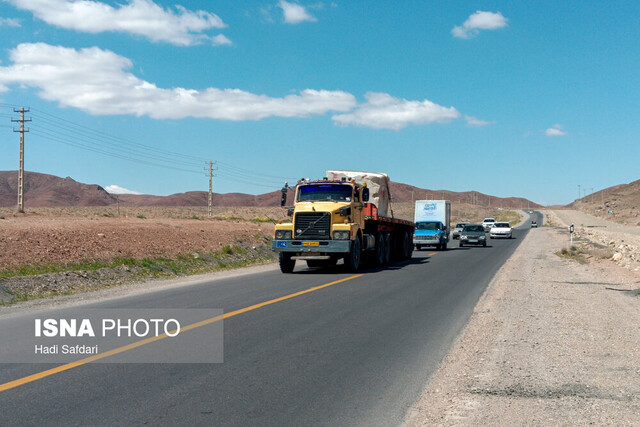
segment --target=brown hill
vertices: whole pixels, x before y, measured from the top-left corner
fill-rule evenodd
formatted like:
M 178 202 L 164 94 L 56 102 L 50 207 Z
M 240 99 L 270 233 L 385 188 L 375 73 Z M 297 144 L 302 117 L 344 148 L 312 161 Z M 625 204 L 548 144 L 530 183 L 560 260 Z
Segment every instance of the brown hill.
M 163 196 L 126 194 L 120 195 L 109 194 L 100 186 L 79 183 L 68 177 L 63 179 L 55 176 L 25 171 L 25 206 L 41 207 L 86 206 L 105 206 L 119 203 L 124 206 L 138 207 L 145 206 L 205 206 L 209 203 L 207 191 L 194 191 Z M 445 190 L 428 190 L 406 184 L 392 182 L 390 191 L 394 203 L 410 203 L 415 200 L 424 199 L 445 199 L 457 203 L 469 203 L 478 205 L 511 208 L 520 208 L 524 207 L 539 208 L 540 205 L 523 198 L 501 198 L 477 192 L 453 192 Z M 279 206 L 281 194 L 279 190 L 263 194 L 255 195 L 239 193 L 213 194 L 213 206 L 231 206 L 260 207 Z M 11 207 L 17 205 L 17 171 L 0 171 L 0 207 Z M 293 191 L 288 192 L 288 203 L 292 203 Z
M 640 180 L 637 180 L 627 184 L 617 185 L 595 192 L 575 201 L 566 207 L 581 210 L 591 214 L 625 224 L 640 225 Z
M 483 193 L 473 191 L 463 192 L 454 192 L 446 190 L 433 190 L 423 189 L 406 184 L 392 182 L 390 190 L 393 201 L 397 203 L 412 202 L 415 200 L 429 199 L 434 200 L 449 200 L 455 203 L 466 203 L 487 206 L 510 208 L 521 208 L 525 207 L 536 208 L 540 208 L 543 206 L 525 199 L 516 197 L 503 198 L 487 195 Z
M 109 194 L 101 186 L 79 183 L 69 177 L 61 178 L 51 175 L 25 171 L 24 178 L 24 206 L 42 207 L 49 206 L 104 206 L 116 203 L 116 197 Z M 9 207 L 17 205 L 18 183 L 18 171 L 0 171 L 0 207 Z

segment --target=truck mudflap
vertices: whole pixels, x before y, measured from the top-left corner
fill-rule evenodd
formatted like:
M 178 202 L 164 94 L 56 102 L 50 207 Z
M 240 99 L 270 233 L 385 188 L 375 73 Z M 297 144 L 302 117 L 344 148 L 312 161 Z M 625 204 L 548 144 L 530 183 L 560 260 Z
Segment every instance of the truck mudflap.
M 350 253 L 351 240 L 339 240 L 317 241 L 295 240 L 272 240 L 271 245 L 271 250 L 278 252 L 309 253 Z

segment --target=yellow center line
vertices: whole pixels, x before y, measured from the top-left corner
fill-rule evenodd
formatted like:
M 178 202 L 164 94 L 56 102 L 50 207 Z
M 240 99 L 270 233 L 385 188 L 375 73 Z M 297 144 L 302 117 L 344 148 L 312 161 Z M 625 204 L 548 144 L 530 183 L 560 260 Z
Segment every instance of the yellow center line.
M 2 384 L 0 384 L 0 392 L 8 390 L 34 381 L 102 359 L 157 341 L 167 338 L 167 334 L 164 334 L 142 340 L 92 356 L 25 377 Z M 353 279 L 362 277 L 362 274 L 348 277 L 277 298 L 240 309 L 218 316 L 194 323 L 181 328 L 181 332 L 187 331 L 193 329 L 226 319 L 273 304 L 293 298 Z M 176 331 L 170 331 L 173 335 Z
M 433 253 L 428 254 L 428 256 L 433 256 L 437 254 L 437 252 L 433 252 Z

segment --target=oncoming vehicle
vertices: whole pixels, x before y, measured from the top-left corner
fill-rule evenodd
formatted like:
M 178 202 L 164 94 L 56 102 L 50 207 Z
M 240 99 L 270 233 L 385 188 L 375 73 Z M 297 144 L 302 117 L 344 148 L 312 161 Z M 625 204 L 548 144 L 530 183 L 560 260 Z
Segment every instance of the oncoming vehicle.
M 438 222 L 417 222 L 415 226 L 414 243 L 416 249 L 421 250 L 423 246 L 431 245 L 432 246 L 436 246 L 439 250 L 441 249 L 446 250 L 447 243 L 443 236 L 446 234 L 446 230 L 442 223 Z
M 463 229 L 460 235 L 459 247 L 462 247 L 466 245 L 481 245 L 486 247 L 486 233 L 483 225 L 479 224 L 467 224 Z
M 469 224 L 470 223 L 464 222 L 460 222 L 462 223 L 457 223 L 454 228 L 452 234 L 452 239 L 459 239 L 460 235 L 461 232 L 464 227 L 465 226 Z
M 537 228 L 537 224 L 536 220 L 532 220 L 531 224 L 531 228 Z
M 360 267 L 361 261 L 366 260 L 380 266 L 386 265 L 393 259 L 410 259 L 413 249 L 414 223 L 406 220 L 394 218 L 390 203 L 388 175 L 381 173 L 353 171 L 327 171 L 327 176 L 320 180 L 301 179 L 297 184 L 293 206 L 288 208 L 288 215 L 292 217 L 291 221 L 276 223 L 271 248 L 278 254 L 280 269 L 283 273 L 290 273 L 294 270 L 296 261 L 304 261 L 309 268 L 333 267 L 341 259 L 349 272 L 356 272 Z
M 491 228 L 489 234 L 489 238 L 507 238 L 512 239 L 512 228 L 508 222 L 496 222 Z
M 439 250 L 446 250 L 449 239 L 450 231 L 451 203 L 447 200 L 416 200 L 414 214 L 415 229 L 413 239 L 414 247 L 419 250 L 427 246 L 432 246 Z
M 484 228 L 484 230 L 488 232 L 496 221 L 495 218 L 485 218 L 482 223 L 482 225 Z

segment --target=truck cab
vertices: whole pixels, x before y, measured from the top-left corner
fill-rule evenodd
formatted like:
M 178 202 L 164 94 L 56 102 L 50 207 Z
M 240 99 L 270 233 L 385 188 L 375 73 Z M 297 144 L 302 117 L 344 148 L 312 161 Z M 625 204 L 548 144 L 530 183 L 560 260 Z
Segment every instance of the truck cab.
M 420 222 L 416 222 L 414 236 L 414 244 L 419 251 L 424 246 L 433 246 L 440 250 L 446 250 L 448 240 L 448 231 L 446 226 L 440 221 L 422 221 Z
M 402 259 L 410 258 L 413 247 L 411 237 L 413 233 L 413 222 L 385 216 L 389 206 L 388 201 L 389 178 L 386 174 L 370 172 L 346 171 L 327 171 L 327 175 L 331 177 L 313 181 L 306 179 L 299 181 L 296 187 L 293 206 L 288 208 L 288 215 L 292 218 L 290 222 L 281 222 L 275 226 L 271 249 L 278 253 L 280 268 L 283 273 L 292 273 L 297 260 L 306 261 L 308 267 L 327 267 L 335 265 L 342 258 L 349 271 L 358 271 L 362 258 L 366 258 L 377 265 L 386 265 L 391 258 Z M 369 202 L 369 192 L 373 191 L 372 202 Z
M 272 249 L 280 253 L 280 262 L 283 273 L 293 269 L 296 259 L 306 260 L 309 267 L 318 267 L 335 265 L 338 260 L 353 253 L 352 247 L 354 240 L 358 240 L 358 258 L 362 249 L 363 239 L 364 211 L 365 203 L 368 199 L 368 189 L 349 180 L 330 181 L 326 179 L 315 181 L 301 180 L 295 190 L 294 206 L 289 208 L 288 213 L 292 221 L 275 225 Z

